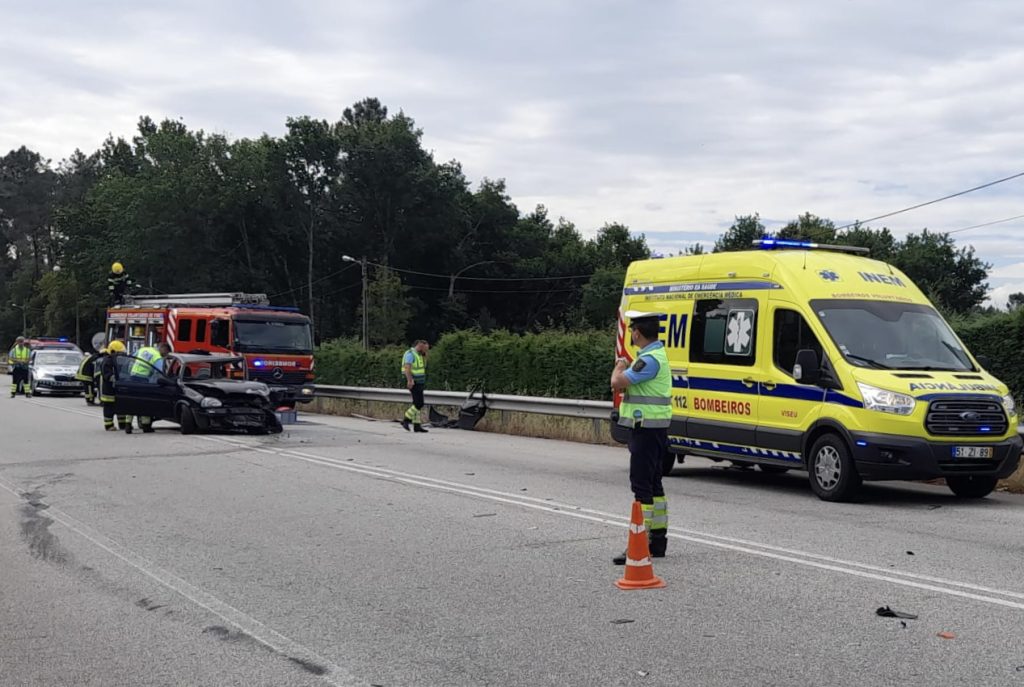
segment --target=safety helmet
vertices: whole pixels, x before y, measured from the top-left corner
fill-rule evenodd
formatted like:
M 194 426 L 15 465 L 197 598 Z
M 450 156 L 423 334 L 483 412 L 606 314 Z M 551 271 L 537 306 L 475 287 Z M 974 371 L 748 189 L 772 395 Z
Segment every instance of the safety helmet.
M 124 343 L 118 340 L 114 340 L 107 344 L 107 351 L 111 353 L 124 353 L 126 350 Z
M 119 262 L 114 262 L 111 268 L 113 273 L 118 274 L 123 273 L 124 269 L 123 265 Z

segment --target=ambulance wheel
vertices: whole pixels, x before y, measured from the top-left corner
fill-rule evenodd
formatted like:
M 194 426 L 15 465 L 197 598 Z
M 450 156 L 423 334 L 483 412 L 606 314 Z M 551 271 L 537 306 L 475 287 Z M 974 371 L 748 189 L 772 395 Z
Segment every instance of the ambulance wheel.
M 760 471 L 769 474 L 783 474 L 789 471 L 790 468 L 779 466 L 773 465 L 759 464 L 758 467 Z
M 825 434 L 816 441 L 811 449 L 808 470 L 811 488 L 820 499 L 827 501 L 845 501 L 854 497 L 862 483 L 849 450 L 842 438 L 834 434 Z
M 180 422 L 180 431 L 182 435 L 188 435 L 196 433 L 196 420 L 193 411 L 188 407 L 182 407 L 180 411 L 179 424 Z
M 996 477 L 986 476 L 964 475 L 946 477 L 946 482 L 951 491 L 958 497 L 975 499 L 987 497 L 995 488 L 998 481 Z
M 670 474 L 675 466 L 677 459 L 676 453 L 668 452 L 662 457 L 662 470 L 664 477 Z

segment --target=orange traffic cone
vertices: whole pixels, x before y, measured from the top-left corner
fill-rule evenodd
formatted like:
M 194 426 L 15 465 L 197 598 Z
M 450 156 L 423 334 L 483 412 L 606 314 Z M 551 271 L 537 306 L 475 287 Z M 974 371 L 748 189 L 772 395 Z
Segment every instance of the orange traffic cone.
M 624 590 L 662 588 L 666 586 L 665 582 L 660 578 L 654 575 L 649 549 L 647 532 L 644 523 L 641 505 L 639 501 L 633 502 L 627 549 L 627 558 L 623 577 L 615 582 L 616 586 Z

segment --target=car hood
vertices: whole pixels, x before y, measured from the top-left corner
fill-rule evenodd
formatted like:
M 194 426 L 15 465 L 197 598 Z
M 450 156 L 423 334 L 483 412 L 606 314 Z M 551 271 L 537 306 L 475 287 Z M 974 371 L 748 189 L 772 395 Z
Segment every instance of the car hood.
M 37 373 L 44 373 L 58 375 L 73 375 L 77 374 L 78 368 L 64 365 L 34 364 L 32 369 Z
M 184 383 L 189 387 L 202 394 L 219 396 L 240 394 L 254 396 L 269 396 L 269 388 L 263 383 L 259 382 L 235 380 L 192 380 Z
M 993 376 L 984 371 L 976 372 L 959 372 L 916 370 L 881 370 L 861 368 L 854 368 L 853 375 L 857 381 L 880 388 L 910 395 L 916 398 L 927 397 L 942 394 L 1003 396 L 1008 393 L 1008 387 Z

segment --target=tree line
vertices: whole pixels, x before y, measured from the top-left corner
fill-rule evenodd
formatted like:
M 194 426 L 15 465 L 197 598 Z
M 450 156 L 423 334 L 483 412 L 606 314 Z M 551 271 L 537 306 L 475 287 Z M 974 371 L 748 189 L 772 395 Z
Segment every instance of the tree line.
M 584 330 L 612 325 L 627 264 L 652 255 L 646 239 L 611 221 L 588 240 L 570 220 L 553 217 L 543 205 L 524 212 L 510 198 L 503 180 L 485 179 L 473 187 L 456 159 L 440 163 L 422 144 L 422 132 L 408 114 L 392 112 L 371 97 L 346 108 L 337 122 L 307 117 L 289 118 L 283 136 L 235 139 L 190 128 L 180 121 L 142 118 L 132 139 L 110 137 L 92 153 L 77 151 L 56 165 L 24 146 L 0 158 L 0 339 L 10 340 L 26 326 L 29 334 L 88 337 L 102 326 L 106 276 L 113 261 L 121 261 L 145 293 L 240 291 L 268 293 L 275 304 L 297 306 L 312 316 L 318 341 L 359 334 L 363 312 L 361 261 L 366 260 L 369 283 L 365 299 L 371 342 L 383 345 L 468 328 L 525 332 L 551 329 Z M 858 226 L 840 231 L 829 221 L 806 213 L 774 234 L 780 237 L 863 245 L 908 273 L 949 314 L 977 312 L 985 298 L 987 265 L 946 235 L 924 231 L 897 241 L 888 230 Z M 757 215 L 739 216 L 714 246 L 715 250 L 747 249 L 753 239 L 769 235 Z

